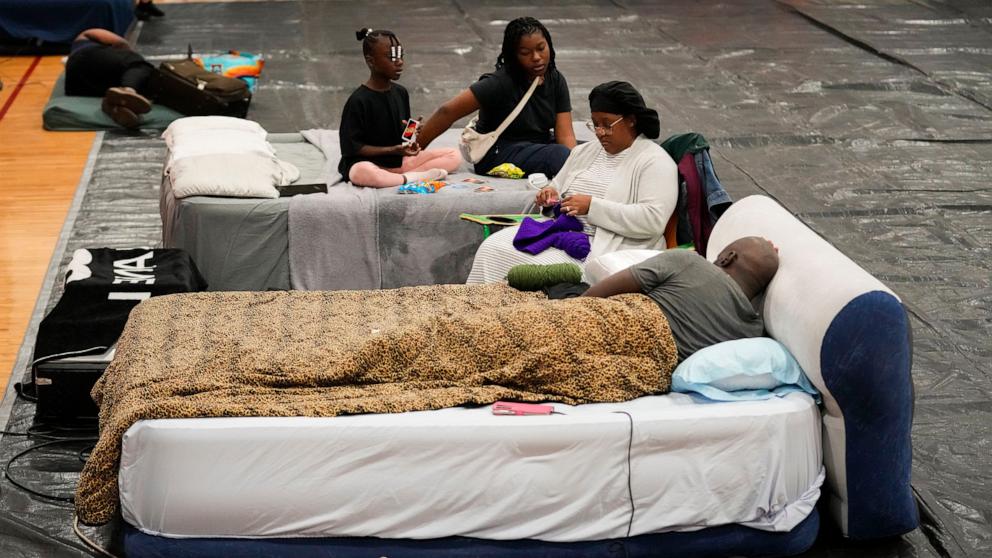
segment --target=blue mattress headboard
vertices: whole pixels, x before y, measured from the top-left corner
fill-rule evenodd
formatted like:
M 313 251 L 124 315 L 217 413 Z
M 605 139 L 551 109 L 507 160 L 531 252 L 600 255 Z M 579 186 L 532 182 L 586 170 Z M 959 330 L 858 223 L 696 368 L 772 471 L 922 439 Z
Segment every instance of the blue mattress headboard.
M 769 333 L 789 348 L 823 396 L 822 441 L 827 478 L 824 494 L 828 508 L 845 535 L 853 539 L 872 539 L 902 534 L 919 526 L 918 512 L 910 484 L 912 450 L 911 431 L 914 396 L 911 375 L 912 348 L 910 327 L 904 307 L 893 292 L 767 196 L 751 196 L 734 203 L 716 224 L 706 254 L 711 262 L 728 243 L 743 236 L 763 236 L 780 248 L 780 268 L 765 294 L 764 315 Z

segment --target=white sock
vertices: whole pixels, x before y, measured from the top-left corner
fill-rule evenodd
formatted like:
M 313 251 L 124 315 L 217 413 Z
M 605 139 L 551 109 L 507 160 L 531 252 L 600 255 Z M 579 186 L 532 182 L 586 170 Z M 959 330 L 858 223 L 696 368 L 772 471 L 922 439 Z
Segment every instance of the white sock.
M 438 168 L 433 168 L 425 171 L 417 172 L 406 172 L 404 175 L 408 183 L 413 183 L 423 181 L 442 180 L 446 178 L 448 173 L 444 169 Z

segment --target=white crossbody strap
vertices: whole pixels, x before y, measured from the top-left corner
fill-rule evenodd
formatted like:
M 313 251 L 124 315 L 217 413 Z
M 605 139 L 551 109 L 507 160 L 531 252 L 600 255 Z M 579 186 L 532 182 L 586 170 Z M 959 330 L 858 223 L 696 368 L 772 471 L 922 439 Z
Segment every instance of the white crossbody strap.
M 494 132 L 497 137 L 501 135 L 510 124 L 512 123 L 522 110 L 535 90 L 538 85 L 543 82 L 543 76 L 540 76 L 534 79 L 530 87 L 523 97 L 513 110 Z

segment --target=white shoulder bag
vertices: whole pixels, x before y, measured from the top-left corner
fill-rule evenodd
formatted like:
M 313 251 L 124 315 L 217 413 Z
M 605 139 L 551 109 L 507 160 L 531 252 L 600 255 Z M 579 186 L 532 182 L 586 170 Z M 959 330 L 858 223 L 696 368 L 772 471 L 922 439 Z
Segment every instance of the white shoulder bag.
M 538 85 L 543 82 L 543 76 L 534 79 L 529 89 L 514 109 L 494 131 L 486 133 L 479 133 L 476 129 L 478 116 L 474 117 L 463 130 L 459 142 L 459 147 L 463 158 L 472 163 L 478 163 L 488 152 L 496 142 L 498 138 L 520 113 Z

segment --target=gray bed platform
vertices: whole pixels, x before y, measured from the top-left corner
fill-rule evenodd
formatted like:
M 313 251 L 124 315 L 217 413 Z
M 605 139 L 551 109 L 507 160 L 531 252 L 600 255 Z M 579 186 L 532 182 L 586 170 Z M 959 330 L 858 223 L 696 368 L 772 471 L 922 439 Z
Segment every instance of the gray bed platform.
M 160 204 L 164 246 L 188 250 L 212 290 L 264 290 L 297 288 L 346 289 L 374 289 L 428 284 L 463 283 L 467 278 L 475 252 L 484 237 L 482 226 L 459 219 L 461 213 L 492 214 L 529 212 L 535 194 L 526 181 L 478 177 L 464 161 L 460 171 L 448 177 L 449 186 L 434 194 L 398 194 L 398 188 L 374 189 L 362 193 L 365 214 L 344 219 L 334 213 L 351 209 L 333 205 L 345 190 L 355 188 L 339 181 L 326 193 L 306 194 L 294 203 L 326 204 L 326 214 L 334 234 L 323 241 L 297 241 L 295 256 L 291 257 L 290 198 L 260 199 L 197 196 L 178 199 L 173 196 L 170 179 L 163 177 Z M 328 161 L 319 149 L 304 140 L 301 134 L 270 134 L 268 140 L 275 148 L 279 157 L 296 165 L 302 172 L 297 184 L 322 182 L 327 169 L 336 169 L 337 160 Z M 458 130 L 448 130 L 431 147 L 455 147 Z M 301 262 L 301 249 L 316 251 L 304 270 L 292 270 L 291 261 Z M 461 182 L 471 176 L 483 179 L 494 191 L 476 192 L 477 185 Z M 333 256 L 351 249 L 351 245 L 361 245 L 340 259 Z M 324 213 L 324 207 L 313 205 Z

